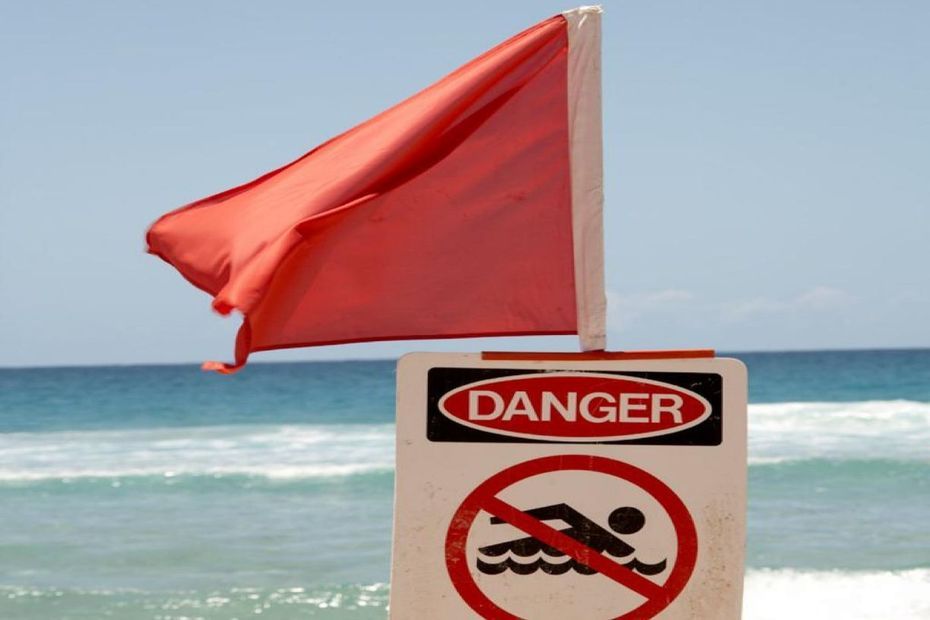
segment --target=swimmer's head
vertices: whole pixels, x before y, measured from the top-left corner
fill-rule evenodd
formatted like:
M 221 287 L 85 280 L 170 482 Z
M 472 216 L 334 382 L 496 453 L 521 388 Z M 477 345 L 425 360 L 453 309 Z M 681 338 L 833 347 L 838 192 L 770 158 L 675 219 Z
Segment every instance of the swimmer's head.
M 611 529 L 620 534 L 632 534 L 638 532 L 645 525 L 645 516 L 641 511 L 633 507 L 622 507 L 612 511 L 608 518 L 608 523 Z

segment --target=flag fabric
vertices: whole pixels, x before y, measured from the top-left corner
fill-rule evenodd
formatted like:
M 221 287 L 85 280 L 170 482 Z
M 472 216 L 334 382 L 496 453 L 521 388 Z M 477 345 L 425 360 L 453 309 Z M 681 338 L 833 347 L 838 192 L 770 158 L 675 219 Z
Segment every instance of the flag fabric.
M 583 350 L 604 349 L 604 322 L 600 68 L 600 8 L 584 7 L 549 18 L 495 47 L 414 96 L 321 145 L 291 163 L 240 186 L 206 198 L 164 215 L 147 232 L 148 251 L 170 263 L 190 282 L 213 296 L 213 308 L 223 315 L 237 309 L 243 316 L 233 364 L 205 363 L 205 368 L 231 373 L 242 366 L 250 353 L 263 350 L 381 340 L 517 335 L 579 334 Z

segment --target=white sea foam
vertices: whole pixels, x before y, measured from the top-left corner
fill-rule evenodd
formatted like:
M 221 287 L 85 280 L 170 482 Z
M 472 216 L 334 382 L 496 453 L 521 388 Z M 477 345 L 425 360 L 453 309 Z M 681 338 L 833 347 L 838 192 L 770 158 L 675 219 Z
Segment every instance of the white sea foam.
M 155 429 L 0 434 L 0 481 L 34 481 L 50 479 L 109 478 L 136 476 L 161 476 L 169 479 L 187 475 L 223 476 L 232 475 L 258 476 L 274 479 L 313 478 L 341 476 L 374 471 L 390 471 L 393 467 L 394 427 L 390 425 L 332 425 L 326 426 L 288 425 L 284 426 L 243 426 Z
M 750 464 L 761 464 L 808 458 L 930 460 L 930 403 L 901 400 L 887 401 L 867 401 L 846 403 L 830 402 L 796 402 L 749 405 L 749 444 Z
M 4 618 L 58 618 L 64 609 L 68 618 L 156 618 L 162 620 L 215 620 L 257 616 L 279 618 L 305 617 L 350 618 L 384 617 L 383 609 L 388 604 L 389 586 L 383 582 L 369 585 L 349 585 L 327 588 L 284 587 L 278 588 L 235 588 L 211 591 L 185 590 L 181 591 L 151 592 L 134 589 L 84 589 L 28 587 L 0 585 L 0 615 Z
M 930 617 L 930 569 L 878 572 L 803 571 L 789 569 L 767 570 L 755 569 L 746 573 L 743 613 L 744 620 L 820 620 L 836 618 L 846 620 L 925 620 Z M 383 608 L 387 603 L 389 587 L 384 583 L 368 586 L 348 586 L 330 591 L 287 588 L 264 590 L 246 588 L 209 592 L 191 592 L 155 594 L 132 590 L 71 590 L 0 586 L 0 600 L 18 605 L 15 609 L 44 609 L 48 599 L 67 604 L 72 611 L 94 611 L 100 616 L 112 614 L 99 612 L 115 611 L 117 616 L 124 616 L 138 609 L 191 613 L 200 618 L 228 618 L 233 611 L 254 612 L 253 608 L 265 611 L 307 611 L 317 608 L 354 610 L 367 607 Z M 0 601 L 0 611 L 5 609 Z
M 930 617 L 930 569 L 878 572 L 802 571 L 789 569 L 772 570 L 751 570 L 746 573 L 743 616 L 745 620 L 783 620 L 787 618 L 812 619 L 841 618 L 845 620 L 924 620 Z
M 257 425 L 91 431 L 73 431 L 0 434 L 0 482 L 140 476 L 161 476 L 168 478 L 188 475 L 209 476 L 245 475 L 276 479 L 322 478 L 391 470 L 394 463 L 394 425 L 341 425 Z M 930 404 L 903 400 L 847 403 L 786 403 L 750 405 L 749 412 L 749 463 L 759 465 L 814 458 L 855 459 L 896 459 L 930 461 Z

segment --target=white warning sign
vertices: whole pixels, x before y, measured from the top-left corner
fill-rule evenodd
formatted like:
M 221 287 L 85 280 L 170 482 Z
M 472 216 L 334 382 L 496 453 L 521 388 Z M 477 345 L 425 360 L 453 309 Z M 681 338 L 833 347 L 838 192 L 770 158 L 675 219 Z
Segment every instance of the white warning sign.
M 699 359 L 571 361 L 484 360 L 478 355 L 413 354 L 400 361 L 398 372 L 398 441 L 394 552 L 391 591 L 391 618 L 599 619 L 739 617 L 742 587 L 746 469 L 746 373 L 740 361 L 712 358 Z

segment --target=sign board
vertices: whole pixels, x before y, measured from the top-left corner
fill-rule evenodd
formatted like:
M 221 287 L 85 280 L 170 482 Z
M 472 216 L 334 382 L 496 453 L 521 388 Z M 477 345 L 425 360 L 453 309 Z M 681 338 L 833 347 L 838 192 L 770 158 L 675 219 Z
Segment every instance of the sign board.
M 410 354 L 398 363 L 397 426 L 397 472 L 390 614 L 392 619 L 433 618 L 544 619 L 739 618 L 741 605 L 745 530 L 747 371 L 740 361 L 720 358 L 631 360 L 487 360 L 472 354 Z

